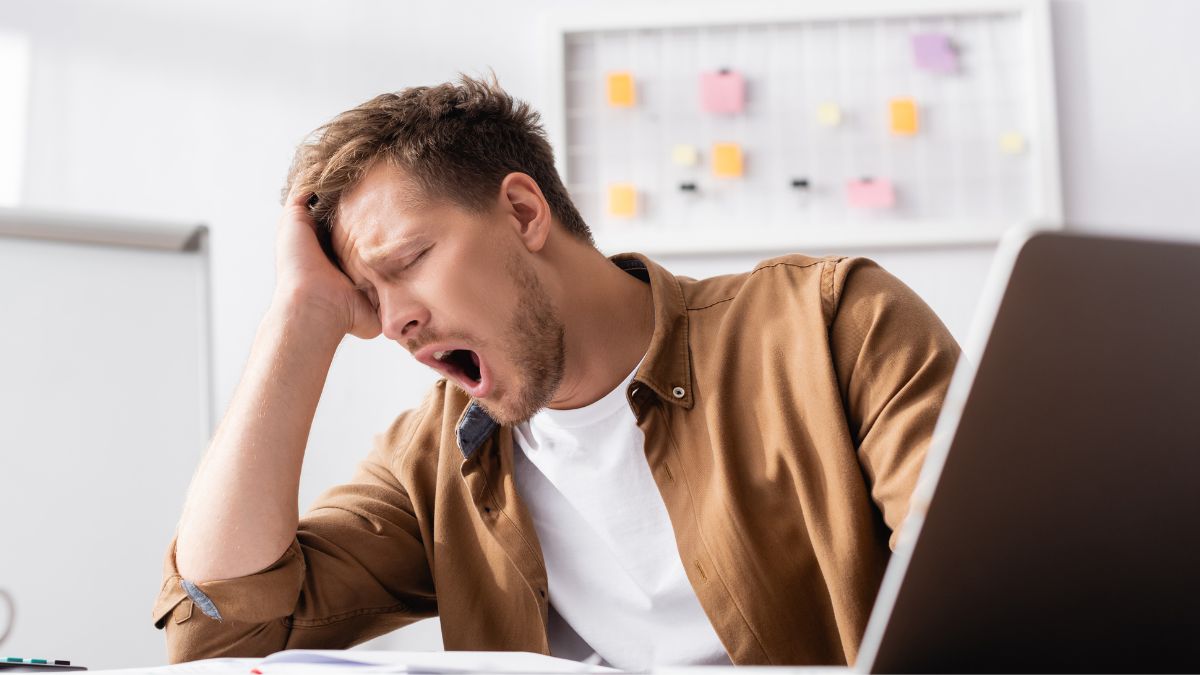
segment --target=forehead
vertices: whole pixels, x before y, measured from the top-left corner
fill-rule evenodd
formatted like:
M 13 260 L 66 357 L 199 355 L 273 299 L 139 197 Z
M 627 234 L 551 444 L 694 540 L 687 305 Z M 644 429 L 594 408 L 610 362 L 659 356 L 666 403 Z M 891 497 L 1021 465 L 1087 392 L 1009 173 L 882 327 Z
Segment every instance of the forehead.
M 344 267 L 357 258 L 369 261 L 384 255 L 410 241 L 422 232 L 422 214 L 428 212 L 432 205 L 417 182 L 400 169 L 385 160 L 374 164 L 357 184 L 343 195 L 339 203 L 331 238 L 336 252 Z

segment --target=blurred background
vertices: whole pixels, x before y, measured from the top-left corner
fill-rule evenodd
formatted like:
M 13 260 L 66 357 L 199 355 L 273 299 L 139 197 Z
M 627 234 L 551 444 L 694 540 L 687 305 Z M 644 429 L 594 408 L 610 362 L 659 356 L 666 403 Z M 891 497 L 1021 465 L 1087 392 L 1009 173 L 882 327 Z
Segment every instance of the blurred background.
M 151 627 L 151 607 L 160 583 L 161 559 L 213 421 L 230 399 L 273 286 L 273 238 L 283 180 L 296 144 L 323 121 L 380 93 L 493 70 L 507 91 L 540 110 L 555 111 L 559 92 L 544 25 L 547 12 L 587 15 L 605 3 L 539 1 L 420 3 L 397 0 L 185 0 L 0 0 L 0 203 L 10 224 L 54 214 L 53 222 L 129 223 L 136 246 L 56 244 L 0 235 L 0 462 L 0 585 L 16 598 L 17 617 L 0 655 L 66 658 L 94 668 L 146 665 L 165 661 L 161 634 Z M 1200 239 L 1195 207 L 1200 177 L 1199 3 L 1180 0 L 1049 0 L 1063 219 L 1068 229 L 1184 239 Z M 348 338 L 337 354 L 311 435 L 301 491 L 302 507 L 328 486 L 347 479 L 370 442 L 400 412 L 416 404 L 435 377 L 394 344 Z M 963 341 L 992 259 L 995 242 L 876 247 L 860 242 L 802 251 L 871 256 L 914 288 Z M 667 250 L 654 256 L 678 273 L 699 277 L 744 270 L 781 250 L 672 254 Z M 375 641 L 376 648 L 439 649 L 438 622 L 428 621 Z M 686 17 L 704 3 L 680 2 L 656 7 Z M 151 230 L 167 232 L 173 244 L 145 245 Z

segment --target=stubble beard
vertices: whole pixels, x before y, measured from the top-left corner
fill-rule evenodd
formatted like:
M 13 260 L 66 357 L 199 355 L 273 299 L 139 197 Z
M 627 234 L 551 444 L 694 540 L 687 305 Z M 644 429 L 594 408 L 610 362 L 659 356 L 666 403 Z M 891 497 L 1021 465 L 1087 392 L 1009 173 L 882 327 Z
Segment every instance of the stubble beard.
M 479 401 L 480 405 L 494 420 L 503 425 L 514 425 L 526 421 L 551 402 L 562 380 L 565 364 L 565 328 L 536 274 L 515 257 L 509 261 L 508 267 L 519 293 L 518 305 L 502 341 L 502 347 L 518 370 L 517 380 L 510 386 L 497 382 L 489 402 Z

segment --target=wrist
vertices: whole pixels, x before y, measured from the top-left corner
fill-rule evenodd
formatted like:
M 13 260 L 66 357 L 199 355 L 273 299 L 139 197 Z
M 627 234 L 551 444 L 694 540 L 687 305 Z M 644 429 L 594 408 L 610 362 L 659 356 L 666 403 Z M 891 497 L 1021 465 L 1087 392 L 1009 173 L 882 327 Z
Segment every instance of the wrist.
M 343 311 L 322 302 L 314 300 L 309 296 L 293 293 L 277 293 L 273 299 L 264 320 L 280 325 L 301 330 L 303 334 L 315 337 L 324 337 L 334 342 L 339 342 L 349 331 L 348 323 Z

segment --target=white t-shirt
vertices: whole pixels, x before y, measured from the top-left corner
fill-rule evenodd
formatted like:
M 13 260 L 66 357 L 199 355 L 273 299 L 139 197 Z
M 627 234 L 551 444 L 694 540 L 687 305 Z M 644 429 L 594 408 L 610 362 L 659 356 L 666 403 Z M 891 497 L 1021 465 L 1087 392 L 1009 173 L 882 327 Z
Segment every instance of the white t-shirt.
M 531 512 L 547 568 L 551 607 L 550 646 L 554 656 L 602 662 L 633 671 L 668 664 L 730 664 L 729 658 L 686 577 L 664 502 L 652 477 L 644 451 L 644 436 L 624 396 L 636 370 L 602 400 L 575 410 L 544 410 L 514 429 L 514 471 L 518 490 Z

